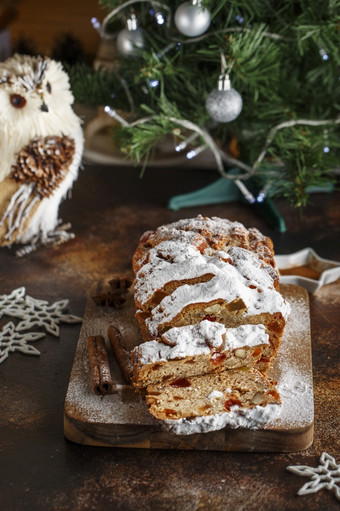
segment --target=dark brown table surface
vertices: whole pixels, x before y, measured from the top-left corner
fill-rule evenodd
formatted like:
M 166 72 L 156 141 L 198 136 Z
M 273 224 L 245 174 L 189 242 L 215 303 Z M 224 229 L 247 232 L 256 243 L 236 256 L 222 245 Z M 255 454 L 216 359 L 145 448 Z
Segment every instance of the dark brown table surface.
M 322 451 L 326 451 L 340 463 L 339 382 L 340 281 L 323 287 L 316 295 L 310 295 L 315 407 L 315 432 L 313 445 L 305 451 L 291 454 L 178 451 L 90 447 L 73 444 L 63 437 L 63 413 L 64 401 L 79 333 L 80 325 L 62 325 L 60 339 L 48 335 L 34 344 L 41 352 L 40 357 L 31 357 L 18 353 L 12 353 L 0 367 L 0 509 L 5 511 L 128 510 L 230 510 L 339 509 L 339 504 L 332 491 L 325 490 L 305 496 L 296 496 L 296 491 L 309 480 L 286 471 L 287 465 L 308 465 L 316 468 Z M 275 231 L 248 205 L 236 202 L 183 209 L 177 212 L 167 210 L 167 201 L 171 196 L 192 191 L 212 182 L 217 176 L 206 170 L 148 168 L 143 179 L 139 179 L 137 169 L 86 165 L 74 187 L 72 199 L 64 202 L 61 208 L 61 218 L 72 223 L 75 239 L 59 247 L 42 249 L 21 259 L 16 258 L 12 249 L 0 249 L 0 294 L 8 293 L 19 286 L 25 286 L 28 295 L 53 302 L 64 297 L 70 299 L 69 312 L 82 316 L 89 287 L 96 280 L 130 270 L 131 257 L 141 234 L 164 223 L 199 214 L 222 216 L 258 228 L 274 240 L 276 253 L 289 253 L 311 245 L 321 257 L 340 261 L 340 193 L 314 195 L 301 220 L 298 211 L 281 201 L 276 204 L 286 222 L 288 232 L 281 234 Z

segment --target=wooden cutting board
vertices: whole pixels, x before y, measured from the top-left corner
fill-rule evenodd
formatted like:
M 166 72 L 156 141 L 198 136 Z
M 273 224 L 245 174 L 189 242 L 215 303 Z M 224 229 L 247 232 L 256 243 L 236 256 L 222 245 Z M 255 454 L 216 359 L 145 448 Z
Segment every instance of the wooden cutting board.
M 314 413 L 309 304 L 307 291 L 300 287 L 291 285 L 281 286 L 281 292 L 291 305 L 292 313 L 288 321 L 275 362 L 270 370 L 269 376 L 278 381 L 278 387 L 282 400 L 282 410 L 279 418 L 264 427 L 257 429 L 240 428 L 236 429 L 227 428 L 214 432 L 184 436 L 177 436 L 163 430 L 148 412 L 145 402 L 124 378 L 108 342 L 107 347 L 114 390 L 112 394 L 102 397 L 93 393 L 86 340 L 89 335 L 102 335 L 107 339 L 107 328 L 111 324 L 118 328 L 129 349 L 142 342 L 134 315 L 134 305 L 131 297 L 122 309 L 114 311 L 95 305 L 91 297 L 96 293 L 96 289 L 92 290 L 87 303 L 65 401 L 64 414 L 64 433 L 66 438 L 76 443 L 88 445 L 145 448 L 212 450 L 230 451 L 291 452 L 303 450 L 310 446 L 313 440 Z

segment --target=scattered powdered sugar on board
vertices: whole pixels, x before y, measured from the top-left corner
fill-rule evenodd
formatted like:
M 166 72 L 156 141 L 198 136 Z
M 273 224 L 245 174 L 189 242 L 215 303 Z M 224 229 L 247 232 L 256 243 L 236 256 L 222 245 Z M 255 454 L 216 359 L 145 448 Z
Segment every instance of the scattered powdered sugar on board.
M 282 408 L 280 422 L 283 425 L 292 425 L 301 426 L 309 424 L 313 421 L 313 396 L 312 379 L 310 374 L 302 371 L 298 368 L 284 363 L 281 367 L 281 375 L 277 385 L 277 389 L 281 397 L 282 403 Z
M 277 381 L 277 389 L 281 397 L 282 403 L 282 409 L 280 417 L 278 421 L 281 426 L 303 426 L 312 423 L 314 417 L 313 394 L 313 381 L 311 363 L 311 358 L 306 359 L 306 347 L 310 346 L 310 330 L 309 309 L 308 302 L 302 297 L 295 297 L 289 299 L 292 309 L 292 313 L 286 326 L 284 334 L 277 356 L 277 365 L 280 375 L 276 375 Z
M 86 385 L 83 378 L 76 378 L 70 383 L 65 403 L 66 407 L 72 406 L 82 418 L 82 422 L 95 423 L 129 424 L 144 425 L 153 425 L 154 421 L 148 412 L 144 401 L 135 392 L 130 385 L 121 385 L 117 384 L 115 387 L 115 393 L 101 397 L 94 394 L 90 386 Z
M 143 399 L 137 394 L 132 386 L 121 383 L 114 383 L 114 393 L 109 395 L 99 396 L 93 392 L 86 342 L 81 342 L 78 346 L 74 364 L 65 402 L 65 407 L 74 412 L 77 417 L 80 416 L 84 422 L 98 423 L 133 424 L 143 425 L 154 424 L 154 420 L 150 415 Z M 119 375 L 112 380 L 120 381 Z

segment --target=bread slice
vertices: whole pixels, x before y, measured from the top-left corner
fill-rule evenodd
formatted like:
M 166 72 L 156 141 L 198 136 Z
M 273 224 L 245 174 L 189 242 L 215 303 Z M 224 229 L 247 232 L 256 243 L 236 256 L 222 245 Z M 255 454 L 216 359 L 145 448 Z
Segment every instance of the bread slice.
M 220 429 L 226 426 L 256 428 L 277 418 L 281 409 L 281 401 L 274 384 L 261 373 L 253 368 L 243 368 L 242 370 L 238 369 L 188 378 L 181 378 L 147 387 L 146 401 L 150 412 L 161 424 L 166 429 L 174 433 L 183 435 L 206 432 Z
M 155 340 L 143 343 L 135 348 L 132 353 L 133 373 L 133 382 L 135 386 L 142 387 L 161 382 L 165 380 L 180 378 L 188 378 L 196 375 L 205 374 L 243 367 L 254 367 L 262 357 L 267 355 L 270 350 L 269 336 L 265 332 L 265 327 L 261 325 L 243 325 L 236 328 L 227 329 L 221 323 L 204 320 L 197 324 L 173 328 L 169 330 L 161 337 L 160 341 Z

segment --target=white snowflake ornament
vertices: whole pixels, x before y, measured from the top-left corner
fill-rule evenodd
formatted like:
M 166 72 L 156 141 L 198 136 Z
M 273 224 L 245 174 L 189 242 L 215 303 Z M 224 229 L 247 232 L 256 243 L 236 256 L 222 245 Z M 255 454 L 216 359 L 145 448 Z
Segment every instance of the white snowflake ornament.
M 10 352 L 18 351 L 30 355 L 40 355 L 40 352 L 33 346 L 30 343 L 39 339 L 45 336 L 46 334 L 42 332 L 31 332 L 21 333 L 17 331 L 14 322 L 8 322 L 2 329 L 0 332 L 0 363 L 4 361 L 8 356 Z
M 318 467 L 311 467 L 302 465 L 292 466 L 288 466 L 286 469 L 297 475 L 303 476 L 312 478 L 311 480 L 304 484 L 297 493 L 299 495 L 305 495 L 311 493 L 315 493 L 322 489 L 333 490 L 337 499 L 340 500 L 340 466 L 336 463 L 335 458 L 331 456 L 327 453 L 323 452 L 320 458 L 320 463 Z
M 34 327 L 42 327 L 49 333 L 58 337 L 60 333 L 59 323 L 79 323 L 83 319 L 74 315 L 64 313 L 70 301 L 66 299 L 49 304 L 49 301 L 35 299 L 27 295 L 25 287 L 19 287 L 8 294 L 0 295 L 0 318 L 6 315 L 21 320 L 16 325 L 12 322 L 7 323 L 0 332 L 0 363 L 4 361 L 8 356 L 10 352 L 19 351 L 26 354 L 35 355 L 40 355 L 39 351 L 28 343 L 39 339 L 47 335 L 42 332 L 22 332 L 30 330 Z
M 5 310 L 17 304 L 22 304 L 24 301 L 24 299 L 26 291 L 25 287 L 21 287 L 14 290 L 9 294 L 0 295 L 0 318 L 5 314 Z
M 63 311 L 68 307 L 69 301 L 67 299 L 58 301 L 50 304 L 45 300 L 38 300 L 26 295 L 22 303 L 18 302 L 14 302 L 9 306 L 3 310 L 3 313 L 9 316 L 21 319 L 16 328 L 17 331 L 21 331 L 28 330 L 37 326 L 42 327 L 48 332 L 58 337 L 60 333 L 59 323 L 78 323 L 82 321 L 82 319 L 74 315 L 64 313 Z

